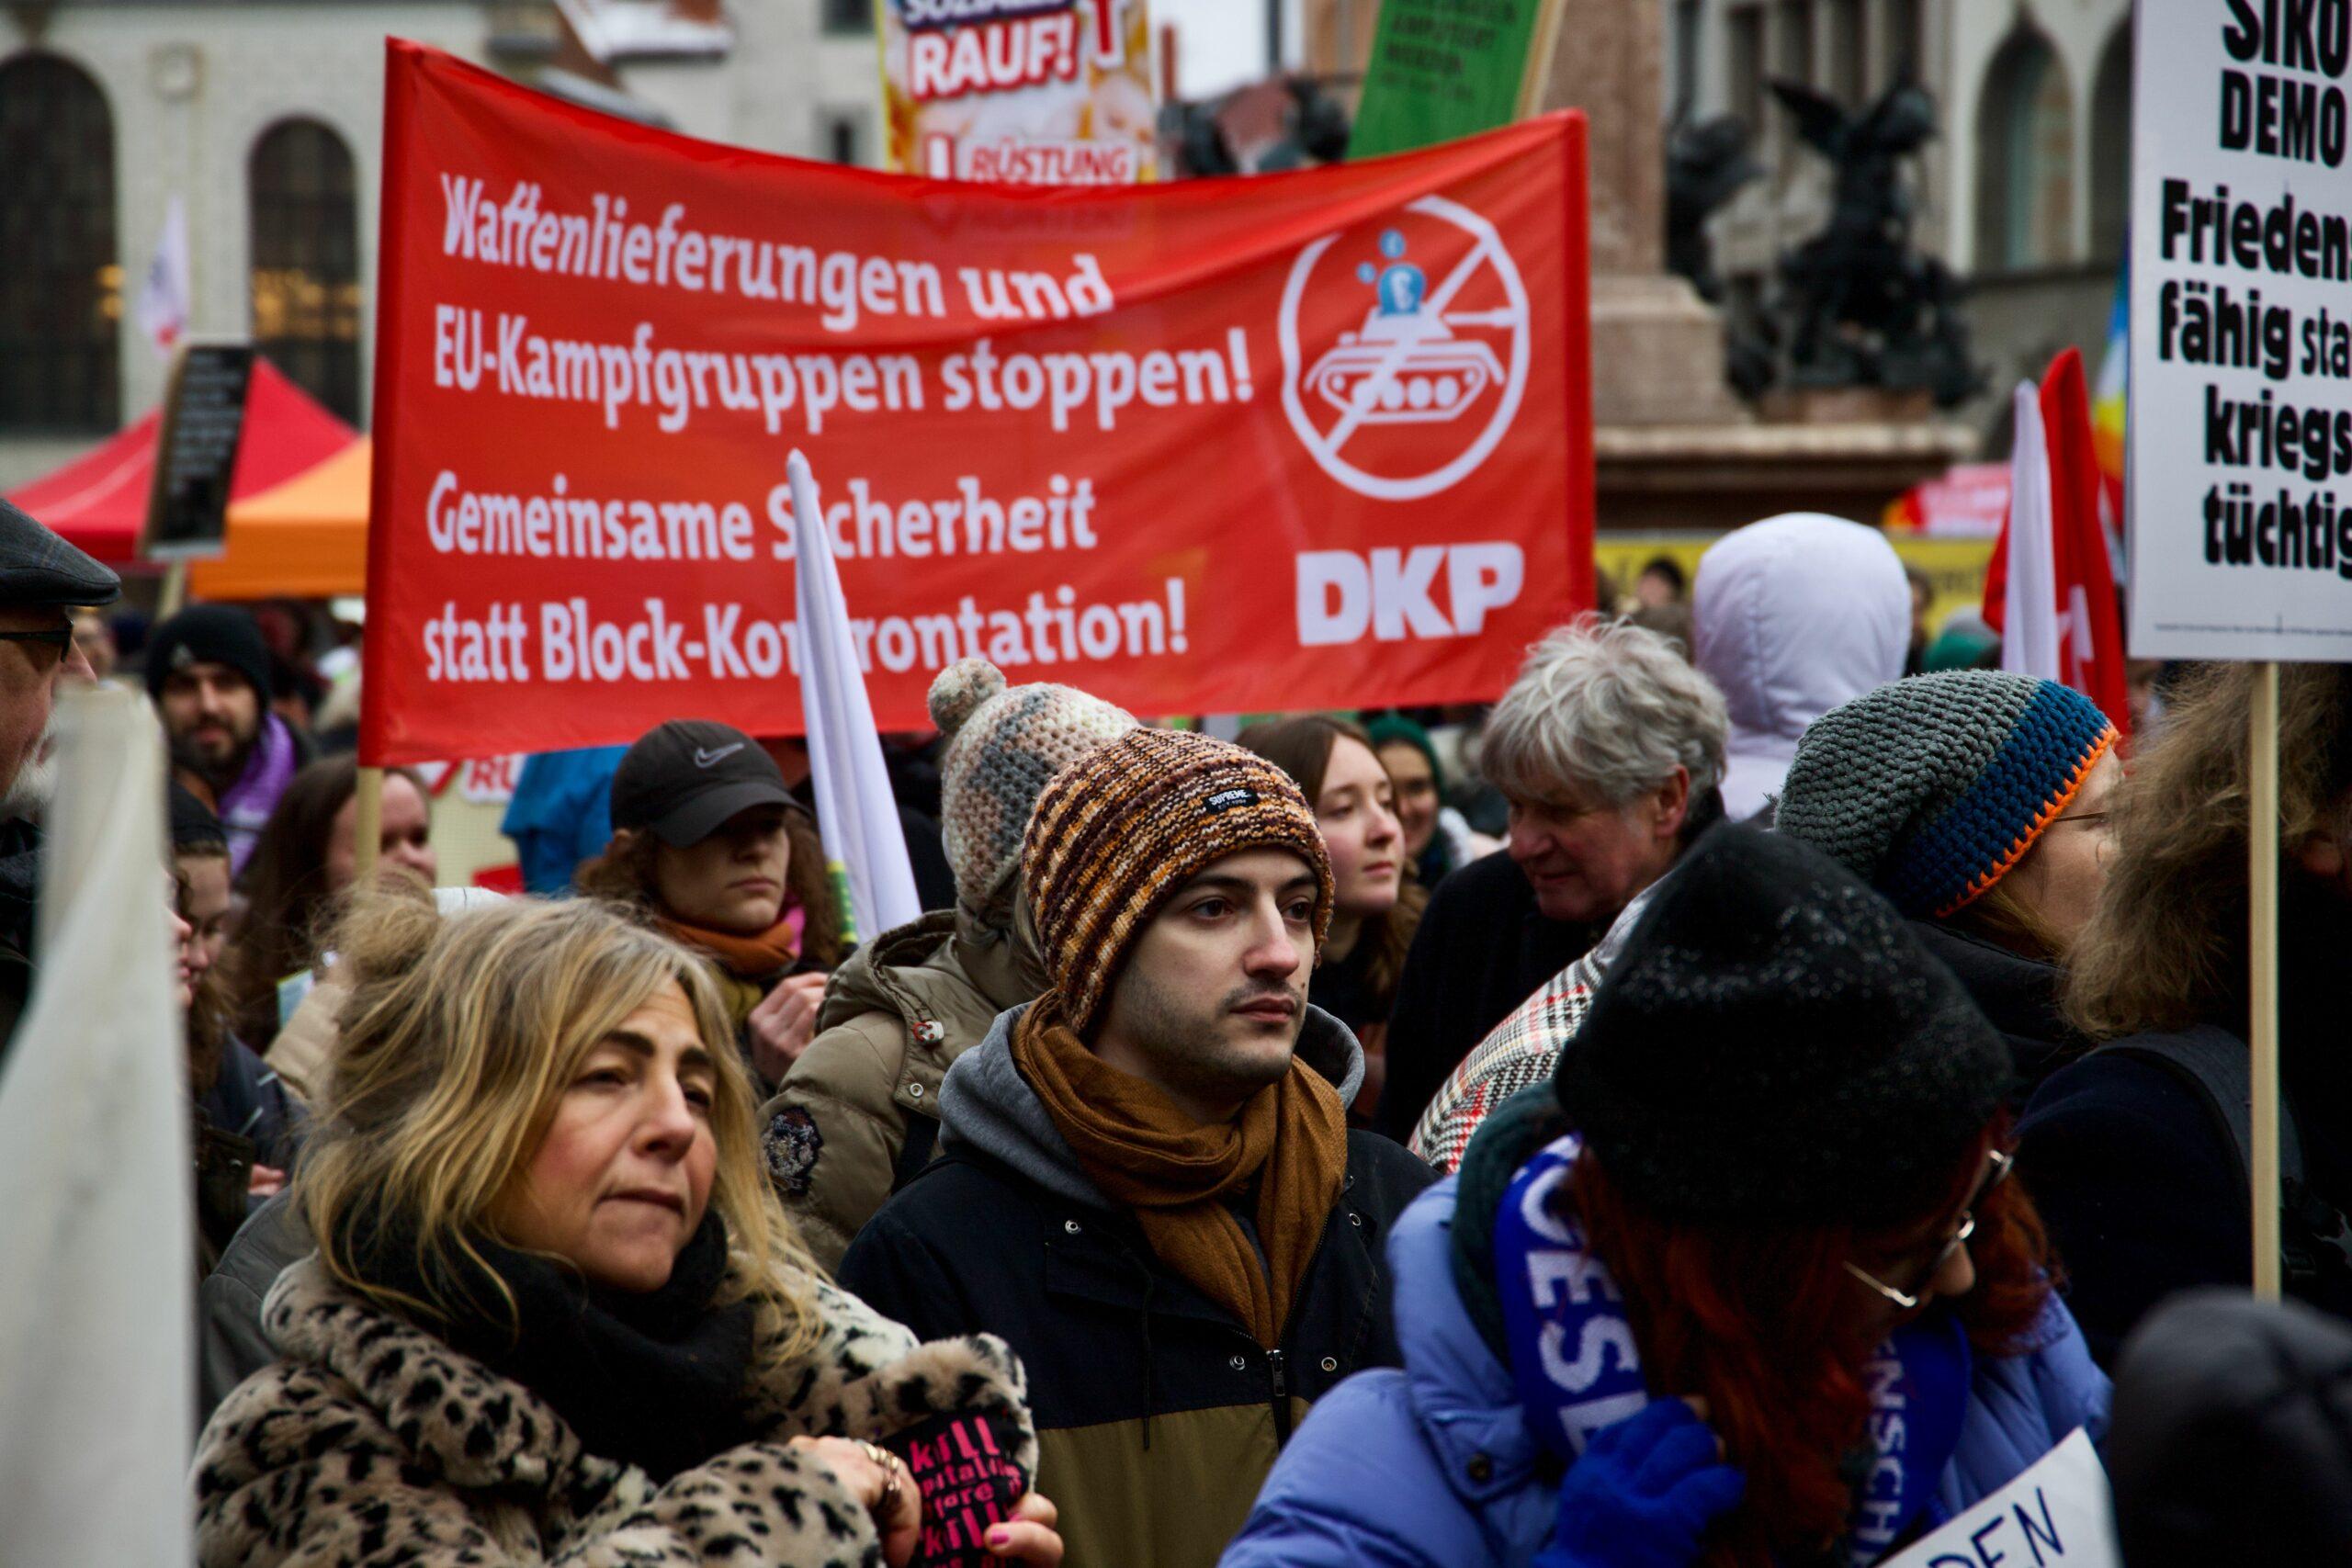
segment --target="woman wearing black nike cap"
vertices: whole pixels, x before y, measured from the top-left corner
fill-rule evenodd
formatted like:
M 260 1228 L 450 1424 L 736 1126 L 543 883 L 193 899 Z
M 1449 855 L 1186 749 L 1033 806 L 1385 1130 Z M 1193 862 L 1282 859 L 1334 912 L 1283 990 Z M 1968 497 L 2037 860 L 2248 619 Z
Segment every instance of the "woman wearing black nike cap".
M 827 974 L 842 957 L 840 924 L 816 828 L 763 749 L 739 729 L 711 721 L 676 719 L 640 737 L 622 759 L 612 783 L 613 842 L 579 878 L 584 892 L 634 905 L 655 926 L 708 958 L 755 1070 L 773 1086 L 810 1040 Z

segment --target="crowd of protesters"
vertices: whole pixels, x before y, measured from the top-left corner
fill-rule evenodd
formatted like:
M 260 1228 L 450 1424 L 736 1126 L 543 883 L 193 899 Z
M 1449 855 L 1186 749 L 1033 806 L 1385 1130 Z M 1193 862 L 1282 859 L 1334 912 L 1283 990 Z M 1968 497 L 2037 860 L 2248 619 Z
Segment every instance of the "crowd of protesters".
M 372 854 L 362 854 L 357 769 L 253 614 L 202 604 L 161 620 L 117 674 L 113 574 L 0 502 L 0 1040 L 38 980 L 39 824 L 62 682 L 142 680 L 171 747 L 167 876 L 194 1145 L 202 1422 L 191 1486 L 205 1564 L 1345 1563 L 1742 1568 L 1879 1562 L 2010 1483 L 2079 1430 L 2103 1453 L 2129 1563 L 2352 1559 L 2352 1154 L 2331 972 L 2352 933 L 2352 681 L 2333 665 L 2283 671 L 2280 843 L 2286 1308 L 2250 1302 L 2246 669 L 2180 668 L 2120 726 L 2076 692 L 1997 665 L 1968 626 L 1930 637 L 1918 584 L 1875 530 L 1814 513 L 1764 519 L 1545 637 L 1493 707 L 1269 717 L 1224 740 L 968 659 L 933 681 L 934 738 L 893 743 L 894 776 L 925 916 L 853 943 L 829 877 L 801 746 L 684 715 L 622 747 L 533 758 L 509 818 L 529 891 L 509 898 L 440 887 L 425 782 L 391 770 Z

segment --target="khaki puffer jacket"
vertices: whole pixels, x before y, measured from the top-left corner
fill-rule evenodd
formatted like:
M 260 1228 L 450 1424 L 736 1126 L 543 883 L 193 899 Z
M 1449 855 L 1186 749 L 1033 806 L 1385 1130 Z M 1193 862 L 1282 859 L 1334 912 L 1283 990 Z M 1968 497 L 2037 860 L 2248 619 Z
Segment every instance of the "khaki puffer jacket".
M 819 1016 L 818 1033 L 759 1116 L 769 1169 L 812 1255 L 828 1271 L 836 1269 L 852 1238 L 894 1190 L 911 1125 L 921 1117 L 924 1145 L 933 1127 L 942 1077 L 957 1056 L 984 1039 L 999 1013 L 1032 999 L 1044 986 L 1029 945 L 1002 928 L 987 928 L 964 912 L 936 911 L 884 934 L 857 950 L 831 976 Z

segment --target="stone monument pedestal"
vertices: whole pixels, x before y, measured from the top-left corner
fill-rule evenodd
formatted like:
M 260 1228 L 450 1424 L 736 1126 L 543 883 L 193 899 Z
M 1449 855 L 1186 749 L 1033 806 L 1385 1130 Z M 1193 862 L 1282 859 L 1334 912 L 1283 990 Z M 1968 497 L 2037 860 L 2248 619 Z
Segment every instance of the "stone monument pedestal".
M 1551 60 L 1543 107 L 1581 107 L 1589 118 L 1592 349 L 1599 527 L 1602 530 L 1726 529 L 1784 511 L 1818 510 L 1871 523 L 1902 490 L 1972 455 L 1975 437 L 1960 425 L 1938 421 L 1925 400 L 1868 389 L 1795 392 L 1749 411 L 1731 391 L 1724 378 L 1724 336 L 1720 319 L 1682 277 L 1664 270 L 1665 155 L 1660 98 L 1663 80 L 1662 9 L 1655 0 L 1576 0 L 1572 26 L 1564 27 Z
M 1975 434 L 1947 422 L 1901 422 L 1604 425 L 1595 431 L 1600 525 L 1604 531 L 1726 530 L 1785 511 L 1817 511 L 1875 525 L 1885 505 L 1909 486 L 1970 457 Z
M 1679 275 L 1656 272 L 1605 274 L 1591 280 L 1590 330 L 1596 424 L 1600 427 L 1745 423 L 1751 417 L 1728 387 L 1724 375 L 1724 333 L 1718 314 Z

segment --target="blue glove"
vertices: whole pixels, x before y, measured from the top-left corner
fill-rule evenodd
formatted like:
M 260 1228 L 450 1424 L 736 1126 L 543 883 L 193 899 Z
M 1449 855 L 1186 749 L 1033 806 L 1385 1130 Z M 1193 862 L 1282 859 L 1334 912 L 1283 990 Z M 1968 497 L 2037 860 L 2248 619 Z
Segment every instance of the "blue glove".
M 1555 1539 L 1533 1561 L 1533 1568 L 1687 1568 L 1699 1555 L 1702 1535 L 1713 1521 L 1741 1501 L 1745 1476 L 1719 1461 L 1717 1438 L 1680 1398 L 1658 1398 L 1639 1412 L 1598 1432 L 1562 1481 Z

